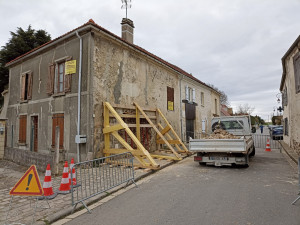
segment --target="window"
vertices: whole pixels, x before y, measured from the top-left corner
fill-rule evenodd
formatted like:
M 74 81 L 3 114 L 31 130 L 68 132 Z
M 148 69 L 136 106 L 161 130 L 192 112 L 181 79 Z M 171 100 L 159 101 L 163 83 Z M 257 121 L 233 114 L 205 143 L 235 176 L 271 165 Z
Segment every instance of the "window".
M 48 96 L 49 95 L 63 93 L 70 92 L 71 90 L 71 79 L 72 75 L 71 74 L 65 75 L 65 62 L 71 60 L 71 57 L 69 57 L 65 60 L 59 61 L 60 62 L 56 63 L 49 64 L 48 71 L 47 91 Z
M 220 122 L 215 122 L 212 126 L 212 130 L 214 130 L 218 127 L 216 126 L 220 126 L 221 129 L 226 130 L 239 130 L 243 129 L 244 123 L 243 125 L 243 121 L 239 120 L 240 121 L 222 121 L 219 123 Z
M 21 101 L 26 101 L 31 99 L 32 97 L 32 72 L 28 72 L 21 75 L 21 90 L 20 97 Z
M 58 66 L 58 71 L 56 79 L 57 88 L 56 93 L 59 93 L 64 92 L 64 75 L 65 63 L 63 62 L 64 63 L 59 63 Z
M 204 106 L 204 94 L 205 93 L 201 92 L 201 105 Z
M 26 136 L 27 120 L 27 115 L 22 115 L 20 116 L 19 117 L 19 143 L 21 143 L 25 144 L 26 142 Z
M 58 127 L 59 134 L 59 149 L 63 149 L 64 148 L 63 144 L 64 140 L 64 114 L 62 113 L 58 114 L 53 114 L 52 119 L 52 148 L 56 148 L 57 141 L 56 138 L 56 127 Z
M 170 111 L 174 111 L 174 88 L 168 87 L 167 88 L 167 109 Z
M 189 102 L 193 102 L 197 101 L 195 99 L 195 89 L 190 87 L 186 86 L 186 100 Z
M 217 116 L 218 112 L 217 103 L 217 99 L 215 99 L 215 113 Z
M 297 53 L 294 58 L 294 70 L 295 82 L 295 86 L 296 94 L 300 92 L 300 53 Z
M 288 118 L 284 118 L 284 135 L 288 136 L 288 132 L 289 134 L 288 129 L 289 129 L 288 124 Z

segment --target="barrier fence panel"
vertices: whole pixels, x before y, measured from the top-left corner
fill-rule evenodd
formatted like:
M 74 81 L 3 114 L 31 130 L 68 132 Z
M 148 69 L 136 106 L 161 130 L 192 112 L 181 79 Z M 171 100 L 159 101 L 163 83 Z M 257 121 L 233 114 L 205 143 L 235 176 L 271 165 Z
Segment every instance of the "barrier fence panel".
M 127 183 L 126 186 L 130 181 L 136 185 L 134 178 L 133 155 L 129 152 L 124 153 L 101 158 L 78 163 L 74 164 L 76 175 L 77 185 L 73 185 L 71 181 L 72 205 L 74 210 L 78 203 L 82 203 L 89 212 L 90 211 L 84 201 L 109 190 L 122 184 Z M 73 180 L 73 175 L 71 172 L 71 180 Z
M 256 148 L 266 148 L 267 142 L 268 139 L 270 143 L 270 148 L 273 149 L 281 149 L 281 146 L 279 141 L 277 140 L 273 140 L 272 136 L 268 135 L 260 134 L 254 134 L 252 135 L 254 142 L 254 144 Z

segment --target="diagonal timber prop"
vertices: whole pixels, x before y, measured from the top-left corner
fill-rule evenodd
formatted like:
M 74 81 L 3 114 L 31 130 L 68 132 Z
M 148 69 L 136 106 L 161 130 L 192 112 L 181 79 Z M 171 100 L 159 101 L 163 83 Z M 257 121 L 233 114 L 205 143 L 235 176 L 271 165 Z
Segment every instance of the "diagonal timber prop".
M 136 160 L 141 164 L 137 165 L 140 167 L 154 169 L 158 169 L 160 165 L 156 163 L 150 154 L 144 147 L 141 143 L 139 139 L 140 139 L 140 134 L 137 134 L 138 138 L 136 137 L 113 107 L 108 102 L 104 102 L 104 126 L 103 130 L 104 138 L 104 146 L 105 144 L 104 153 L 106 157 L 112 154 L 116 154 L 124 152 L 130 152 L 134 155 Z M 119 130 L 125 130 L 125 131 L 134 143 L 136 145 L 137 149 L 132 148 L 118 133 Z M 126 149 L 114 149 L 110 148 L 110 139 L 111 135 L 120 142 L 119 143 Z M 110 123 L 110 117 L 115 118 L 118 123 L 111 126 Z
M 182 158 L 180 154 L 176 152 L 174 148 L 170 145 L 172 144 L 163 136 L 170 130 L 172 130 L 174 131 L 172 127 L 167 121 L 165 118 L 166 117 L 163 117 L 166 121 L 168 124 L 166 128 L 161 132 L 159 130 L 151 120 L 146 114 L 140 106 L 135 102 L 133 104 L 135 105 L 136 109 L 136 114 L 137 114 L 141 113 L 143 116 L 155 131 L 160 139 L 161 141 L 159 142 L 157 141 L 158 144 L 166 144 L 167 146 L 173 154 L 175 156 L 165 156 L 165 157 L 162 155 L 154 155 L 155 158 L 162 158 L 174 160 L 182 160 Z M 161 115 L 163 116 L 159 109 L 157 109 L 160 114 Z M 181 143 L 176 140 L 175 139 L 176 143 Z
M 165 122 L 167 124 L 165 128 L 159 123 L 158 122 L 158 126 L 163 130 L 161 132 L 162 134 L 167 136 L 168 140 L 167 140 L 170 144 L 174 144 L 178 152 L 184 153 L 189 155 L 191 154 L 180 138 L 175 131 L 171 125 L 163 114 L 160 109 L 157 109 L 157 111 L 162 118 Z M 170 134 L 167 133 L 170 131 L 171 131 L 172 135 L 175 136 L 175 139 L 172 138 Z M 157 141 L 158 143 L 162 142 L 162 140 L 158 139 Z

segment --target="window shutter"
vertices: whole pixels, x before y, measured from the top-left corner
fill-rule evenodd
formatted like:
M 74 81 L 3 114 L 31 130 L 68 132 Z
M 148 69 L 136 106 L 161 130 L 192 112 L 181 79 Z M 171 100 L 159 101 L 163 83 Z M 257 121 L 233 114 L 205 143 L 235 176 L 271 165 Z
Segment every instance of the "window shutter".
M 23 115 L 19 117 L 19 142 L 22 143 L 26 143 L 26 134 L 27 120 L 27 116 L 25 115 Z
M 27 98 L 28 100 L 32 99 L 32 88 L 33 78 L 33 74 L 31 71 L 28 75 L 28 87 L 27 91 L 28 89 L 27 94 Z
M 26 78 L 26 74 L 23 74 L 21 77 L 21 90 L 20 97 L 21 101 L 24 101 L 25 97 L 25 90 Z
M 195 88 L 193 88 L 192 91 L 192 101 L 195 102 L 196 102 Z
M 55 64 L 50 64 L 48 68 L 48 73 L 47 88 L 47 93 L 48 95 L 52 95 L 54 92 L 54 85 L 55 69 Z
M 186 91 L 186 95 L 185 99 L 188 100 L 189 100 L 189 87 L 187 85 L 185 91 Z

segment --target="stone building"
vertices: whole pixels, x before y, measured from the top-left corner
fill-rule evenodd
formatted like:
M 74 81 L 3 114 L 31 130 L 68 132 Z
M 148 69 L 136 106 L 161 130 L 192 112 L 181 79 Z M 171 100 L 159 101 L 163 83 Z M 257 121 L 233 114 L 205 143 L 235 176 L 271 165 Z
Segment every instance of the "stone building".
M 159 107 L 179 135 L 186 141 L 187 133 L 192 136 L 208 129 L 212 115 L 220 115 L 220 94 L 216 91 L 190 74 L 147 51 L 133 43 L 133 22 L 127 18 L 122 20 L 122 37 L 117 36 L 90 20 L 85 24 L 7 63 L 9 70 L 9 89 L 7 111 L 7 145 L 5 153 L 5 158 L 21 163 L 33 163 L 42 168 L 46 163 L 55 161 L 55 151 L 60 151 L 60 160 L 80 157 L 83 160 L 100 156 L 103 149 L 103 102 L 108 102 L 117 106 L 131 106 L 134 101 L 143 107 Z
M 299 49 L 300 43 L 300 35 L 296 40 L 291 46 L 285 54 L 282 59 L 282 66 L 283 70 L 282 77 L 280 85 L 280 91 L 282 94 L 282 108 L 284 109 L 282 122 L 284 129 L 283 142 L 288 145 L 291 149 L 295 151 L 300 155 L 300 53 Z

